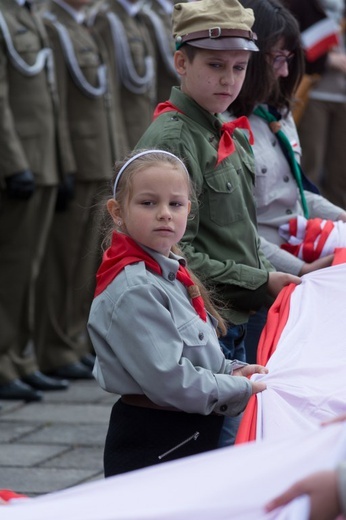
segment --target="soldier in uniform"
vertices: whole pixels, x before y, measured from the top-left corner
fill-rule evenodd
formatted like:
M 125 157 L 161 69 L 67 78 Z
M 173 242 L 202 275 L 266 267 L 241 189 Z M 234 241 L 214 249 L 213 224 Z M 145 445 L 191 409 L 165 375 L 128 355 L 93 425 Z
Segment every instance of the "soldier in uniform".
M 156 87 L 154 49 L 151 38 L 142 13 L 142 2 L 135 0 L 107 0 L 89 20 L 89 24 L 93 25 L 103 39 L 111 57 L 111 76 L 117 87 L 120 81 L 122 107 L 125 125 L 124 130 L 128 150 L 133 149 L 137 142 L 151 122 L 156 99 Z
M 148 0 L 143 9 L 143 13 L 153 40 L 155 50 L 156 72 L 157 87 L 156 85 L 157 102 L 162 102 L 168 99 L 172 87 L 178 84 L 180 81 L 175 69 L 173 57 L 175 51 L 174 40 L 172 36 L 172 18 L 173 6 L 176 0 Z
M 42 390 L 66 389 L 69 382 L 46 377 L 39 371 L 37 361 L 30 343 L 33 320 L 32 314 L 35 292 L 34 288 L 53 214 L 59 180 L 59 163 L 67 171 L 71 171 L 68 154 L 68 143 L 62 143 L 63 132 L 62 121 L 57 118 L 58 107 L 54 83 L 54 68 L 45 30 L 39 18 L 20 0 L 1 0 L 0 12 L 0 218 L 0 399 L 40 400 L 43 396 Z
M 83 9 L 91 0 L 49 0 L 41 14 L 52 46 L 56 66 L 57 84 L 61 111 L 67 122 L 67 136 L 71 144 L 76 174 L 69 184 L 61 187 L 58 198 L 43 269 L 39 279 L 39 294 L 36 317 L 35 342 L 41 368 L 45 373 L 69 379 L 92 378 L 93 358 L 87 337 L 86 326 L 90 306 L 93 296 L 95 275 L 98 262 L 97 252 L 100 248 L 99 240 L 98 207 L 99 198 L 108 187 L 107 179 L 111 179 L 113 163 L 118 159 L 122 150 L 122 123 L 119 99 L 114 96 L 110 88 L 107 52 L 100 37 L 85 26 Z

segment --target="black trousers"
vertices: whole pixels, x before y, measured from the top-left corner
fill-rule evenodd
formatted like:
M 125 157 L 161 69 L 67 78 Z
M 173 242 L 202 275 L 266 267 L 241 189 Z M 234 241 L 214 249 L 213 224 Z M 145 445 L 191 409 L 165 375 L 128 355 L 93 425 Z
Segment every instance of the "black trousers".
M 217 448 L 224 417 L 216 415 L 207 416 L 182 412 L 159 410 L 134 406 L 125 404 L 120 399 L 114 405 L 111 414 L 104 452 L 104 472 L 106 477 L 177 459 L 212 450 Z

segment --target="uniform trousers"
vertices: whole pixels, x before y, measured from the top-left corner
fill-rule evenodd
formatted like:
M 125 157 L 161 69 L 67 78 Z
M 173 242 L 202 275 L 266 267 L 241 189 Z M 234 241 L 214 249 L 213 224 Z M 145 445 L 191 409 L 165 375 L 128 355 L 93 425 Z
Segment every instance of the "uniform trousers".
M 111 414 L 104 452 L 104 472 L 106 477 L 162 463 L 216 449 L 224 417 L 216 414 L 206 415 L 148 408 L 124 404 L 120 398 L 113 407 Z
M 34 195 L 28 200 L 9 199 L 6 192 L 1 193 L 0 218 L 0 366 L 0 384 L 5 384 L 15 379 L 29 374 L 38 369 L 36 357 L 30 345 L 30 341 L 33 331 L 33 309 L 35 294 L 35 285 L 38 271 L 39 271 L 54 208 L 56 193 L 56 187 L 44 186 L 37 186 Z
M 86 182 L 76 181 L 75 196 L 64 211 L 58 211 L 54 215 L 43 267 L 40 274 L 38 285 L 38 295 L 35 330 L 35 345 L 41 370 L 49 372 L 77 361 L 91 349 L 86 330 L 86 325 L 95 285 L 95 275 L 101 256 L 100 233 L 100 213 L 99 200 L 108 186 L 106 181 L 90 181 Z

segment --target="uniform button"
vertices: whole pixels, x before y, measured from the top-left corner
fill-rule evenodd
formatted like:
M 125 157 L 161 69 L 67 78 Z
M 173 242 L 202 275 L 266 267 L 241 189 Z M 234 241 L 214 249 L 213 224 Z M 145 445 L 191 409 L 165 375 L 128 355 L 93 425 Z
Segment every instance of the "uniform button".
M 272 142 L 272 146 L 275 147 L 276 147 L 277 143 L 276 140 L 273 140 Z
M 291 215 L 292 214 L 292 210 L 288 209 L 287 208 L 286 213 L 287 215 Z
M 220 407 L 220 411 L 225 412 L 228 408 L 229 407 L 225 404 Z
M 283 179 L 285 183 L 289 182 L 289 176 L 285 175 L 287 176 L 283 176 L 285 177 Z
M 267 168 L 263 167 L 261 170 L 261 174 L 262 172 L 263 174 L 267 173 Z
M 199 340 L 203 340 L 204 338 L 204 333 L 200 332 L 198 335 Z
M 229 181 L 226 185 L 227 190 L 230 191 L 231 191 L 232 187 L 232 185 Z
M 171 281 L 174 281 L 176 277 L 174 273 L 172 272 L 171 271 L 168 275 L 168 279 Z

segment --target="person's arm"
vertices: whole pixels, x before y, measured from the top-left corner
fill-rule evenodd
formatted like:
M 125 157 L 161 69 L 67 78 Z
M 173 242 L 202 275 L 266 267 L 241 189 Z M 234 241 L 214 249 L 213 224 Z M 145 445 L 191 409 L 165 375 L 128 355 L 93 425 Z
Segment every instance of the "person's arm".
M 325 471 L 317 472 L 297 482 L 282 494 L 271 501 L 265 506 L 265 510 L 269 512 L 277 508 L 287 504 L 296 498 L 304 495 L 308 495 L 310 499 L 310 520 L 324 520 L 328 519 L 333 520 L 341 513 L 341 501 L 339 496 L 338 471 L 336 470 Z
M 214 411 L 226 415 L 236 415 L 243 411 L 253 391 L 252 383 L 245 377 L 235 377 L 225 372 L 229 367 L 221 352 L 217 337 L 210 324 L 202 322 L 189 308 L 189 304 L 182 309 L 175 307 L 176 298 L 172 302 L 163 288 L 145 281 L 144 277 L 138 277 L 135 284 L 125 291 L 118 285 L 114 286 L 118 296 L 113 303 L 108 293 L 93 304 L 88 325 L 89 334 L 94 344 L 103 379 L 108 391 L 119 393 L 143 393 L 159 406 L 168 406 L 191 413 L 209 414 Z M 186 317 L 178 328 L 172 312 L 178 316 L 191 312 L 191 316 Z M 131 390 L 123 392 L 117 380 L 117 372 L 122 383 L 122 387 Z
M 324 520 L 328 519 L 333 520 L 341 513 L 346 515 L 346 462 L 342 462 L 336 470 L 320 471 L 308 476 L 294 484 L 287 490 L 266 504 L 265 508 L 268 513 L 277 508 L 285 505 L 300 496 L 306 494 L 310 497 L 311 507 L 310 520 Z M 341 414 L 331 420 L 323 422 L 321 426 L 326 426 L 334 423 L 346 421 L 346 414 Z
M 329 200 L 322 196 L 308 191 L 304 191 L 307 202 L 309 210 L 309 218 L 320 218 L 335 221 L 339 220 L 346 221 L 346 211 L 342 208 L 330 202 Z
M 261 248 L 263 252 L 270 262 L 275 267 L 277 271 L 288 272 L 293 274 L 299 276 L 302 268 L 304 264 L 304 261 L 293 255 L 285 250 L 280 248 L 280 246 L 270 242 L 261 236 Z
M 333 254 L 322 257 L 310 263 L 305 262 L 291 253 L 282 249 L 277 245 L 272 243 L 261 237 L 261 247 L 268 258 L 278 271 L 280 271 L 293 274 L 297 276 L 302 276 L 311 272 L 331 266 L 334 258 Z
M 29 164 L 19 137 L 17 133 L 13 114 L 9 102 L 9 89 L 8 68 L 9 66 L 6 53 L 4 41 L 0 30 L 0 120 L 0 147 L 1 151 L 0 158 L 0 179 L 3 179 L 18 172 L 29 171 Z

